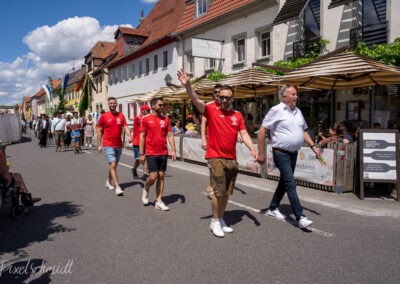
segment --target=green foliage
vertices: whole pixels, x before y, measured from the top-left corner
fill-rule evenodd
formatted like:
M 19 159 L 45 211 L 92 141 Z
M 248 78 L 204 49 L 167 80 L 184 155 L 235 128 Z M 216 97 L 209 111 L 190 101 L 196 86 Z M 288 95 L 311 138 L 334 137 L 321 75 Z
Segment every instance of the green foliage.
M 208 75 L 207 78 L 208 79 L 214 81 L 219 81 L 225 78 L 229 77 L 230 76 L 222 73 L 223 72 L 218 71 L 214 71 Z
M 374 59 L 387 64 L 396 66 L 400 66 L 400 38 L 395 38 L 394 42 L 385 44 L 374 45 L 370 48 L 367 47 L 365 43 L 362 42 L 358 43 L 354 53 Z
M 59 103 L 57 107 L 53 111 L 53 116 L 56 116 L 57 112 L 60 111 L 63 113 L 67 112 L 66 111 L 66 107 L 65 104 L 66 104 L 65 100 L 62 96 L 62 90 L 63 89 L 59 88 L 55 90 L 53 90 L 54 97 L 55 96 L 57 95 L 59 99 Z
M 274 66 L 282 67 L 284 68 L 291 69 L 295 69 L 300 67 L 311 62 L 320 56 L 323 52 L 329 42 L 328 40 L 320 39 L 320 40 L 313 43 L 309 47 L 309 52 L 302 58 L 290 59 L 286 61 L 284 60 L 280 60 L 274 63 Z M 273 70 L 269 69 L 268 72 L 279 75 L 284 75 L 284 73 L 282 72 L 277 71 L 271 72 Z

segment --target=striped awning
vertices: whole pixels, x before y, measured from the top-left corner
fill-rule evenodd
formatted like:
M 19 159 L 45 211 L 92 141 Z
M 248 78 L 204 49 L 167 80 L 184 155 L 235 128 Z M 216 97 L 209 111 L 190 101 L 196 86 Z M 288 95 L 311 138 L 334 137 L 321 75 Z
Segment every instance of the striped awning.
M 292 84 L 304 87 L 318 88 L 323 89 L 337 89 L 385 85 L 396 84 L 400 84 L 400 68 L 388 65 L 369 58 L 358 55 L 351 52 L 347 52 L 337 54 L 333 53 L 321 57 L 316 60 L 285 75 L 280 82 L 282 84 Z

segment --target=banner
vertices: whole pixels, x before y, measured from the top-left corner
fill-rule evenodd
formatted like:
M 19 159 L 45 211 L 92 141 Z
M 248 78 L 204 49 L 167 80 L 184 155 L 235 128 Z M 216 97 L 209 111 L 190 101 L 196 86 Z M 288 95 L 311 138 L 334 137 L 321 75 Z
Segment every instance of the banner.
M 334 186 L 333 177 L 333 173 L 334 149 L 323 149 L 322 156 L 322 160 L 317 159 L 314 152 L 308 147 L 302 147 L 298 152 L 297 162 L 294 175 L 296 179 L 329 186 Z M 267 144 L 267 156 L 266 160 L 267 164 L 267 174 L 271 176 L 275 176 L 280 177 L 280 172 L 276 167 L 273 161 L 273 156 L 271 144 Z

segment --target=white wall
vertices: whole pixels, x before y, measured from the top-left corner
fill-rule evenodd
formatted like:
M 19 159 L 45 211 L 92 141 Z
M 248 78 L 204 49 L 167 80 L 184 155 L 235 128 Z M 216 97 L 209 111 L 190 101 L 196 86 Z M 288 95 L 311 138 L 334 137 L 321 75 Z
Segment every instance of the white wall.
M 166 85 L 164 78 L 169 73 L 172 77 L 176 77 L 177 67 L 178 66 L 177 59 L 176 43 L 172 43 L 146 55 L 129 62 L 125 64 L 109 70 L 109 77 L 112 72 L 113 79 L 115 73 L 127 68 L 130 70 L 132 64 L 135 64 L 135 74 L 133 78 L 129 78 L 122 81 L 119 78 L 118 83 L 109 84 L 108 92 L 108 96 L 111 97 L 130 99 L 137 95 L 142 94 L 156 90 Z M 168 50 L 169 63 L 167 68 L 163 69 L 162 67 L 163 53 L 164 50 Z M 154 72 L 153 67 L 154 66 L 153 59 L 155 54 L 158 54 L 158 68 L 157 72 Z M 150 58 L 150 70 L 149 74 L 145 74 L 145 66 L 146 58 Z M 139 61 L 142 61 L 142 75 L 138 76 Z
M 342 5 L 334 8 L 328 9 L 328 7 L 331 1 L 329 0 L 321 0 L 321 12 L 320 17 L 321 27 L 320 31 L 321 35 L 321 38 L 330 41 L 326 48 L 328 53 L 336 49 L 341 20 L 345 5 Z
M 272 23 L 278 11 L 278 6 L 275 7 L 255 12 L 239 18 L 230 22 L 222 24 L 220 26 L 212 28 L 201 33 L 192 36 L 195 37 L 213 40 L 223 41 L 222 57 L 225 59 L 222 63 L 222 67 L 221 71 L 226 74 L 232 73 L 234 50 L 234 45 L 231 38 L 237 35 L 246 34 L 246 53 L 245 68 L 250 68 L 255 61 L 256 63 L 256 43 L 258 44 L 256 37 L 256 30 L 260 28 L 271 26 Z M 196 77 L 203 76 L 206 68 L 207 60 L 203 58 L 195 58 L 195 65 L 194 76 Z M 183 46 L 183 52 L 180 48 L 180 56 L 185 56 L 186 52 L 190 52 L 192 48 L 191 37 L 184 39 Z M 182 67 L 182 57 L 179 61 L 179 66 Z M 218 60 L 216 64 L 216 69 L 218 69 Z M 173 76 L 174 81 L 176 82 L 176 76 Z M 273 54 L 273 49 L 270 53 Z
M 388 15 L 387 13 L 389 24 L 389 35 L 388 42 L 393 42 L 396 38 L 400 37 L 400 19 L 399 15 L 400 7 L 400 1 L 398 0 L 388 0 L 387 7 Z

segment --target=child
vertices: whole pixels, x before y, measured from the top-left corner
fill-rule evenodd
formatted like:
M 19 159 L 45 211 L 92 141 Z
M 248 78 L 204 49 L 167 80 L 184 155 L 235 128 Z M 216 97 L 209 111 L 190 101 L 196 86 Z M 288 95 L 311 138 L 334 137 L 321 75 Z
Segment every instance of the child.
M 80 133 L 79 129 L 73 129 L 71 132 L 71 141 L 73 145 L 74 149 L 74 153 L 76 154 L 78 153 L 79 155 L 79 145 L 80 137 Z

